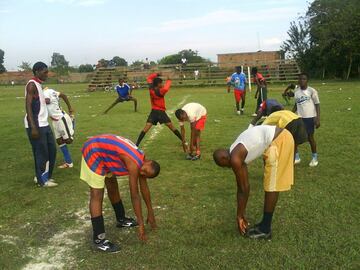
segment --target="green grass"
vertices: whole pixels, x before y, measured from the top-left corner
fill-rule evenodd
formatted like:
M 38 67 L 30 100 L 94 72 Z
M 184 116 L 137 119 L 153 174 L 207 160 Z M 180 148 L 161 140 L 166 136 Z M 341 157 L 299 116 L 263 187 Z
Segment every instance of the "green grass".
M 114 133 L 135 140 L 143 126 L 150 109 L 147 90 L 136 91 L 135 95 L 139 101 L 139 112 L 134 114 L 132 103 L 123 103 L 114 108 L 105 116 L 98 114 L 116 98 L 114 93 L 85 93 L 85 85 L 72 84 L 52 86 L 58 90 L 67 93 L 77 113 L 75 142 L 70 148 L 75 164 L 73 169 L 64 171 L 55 169 L 53 177 L 59 182 L 59 187 L 52 189 L 43 189 L 35 187 L 32 181 L 34 175 L 31 149 L 23 126 L 24 104 L 23 93 L 23 87 L 0 87 L 0 102 L 1 106 L 0 123 L 1 146 L 0 159 L 0 269 L 20 269 L 32 262 L 45 262 L 67 269 L 338 269 L 359 269 L 360 225 L 360 209 L 359 146 L 360 86 L 358 82 L 330 82 L 326 84 L 316 83 L 310 84 L 318 89 L 321 102 L 321 127 L 316 132 L 320 164 L 317 168 L 307 167 L 311 156 L 308 143 L 300 147 L 302 162 L 296 169 L 295 185 L 291 191 L 281 194 L 273 221 L 273 238 L 271 242 L 253 241 L 241 237 L 236 228 L 235 181 L 232 171 L 216 167 L 212 160 L 212 152 L 215 148 L 230 145 L 240 132 L 248 126 L 255 104 L 254 93 L 247 95 L 246 115 L 240 117 L 234 114 L 233 94 L 225 94 L 225 88 L 173 88 L 167 95 L 167 108 L 172 109 L 188 95 L 186 102 L 194 101 L 203 104 L 208 110 L 208 120 L 206 128 L 202 135 L 202 159 L 196 162 L 186 161 L 177 138 L 166 127 L 149 143 L 149 133 L 143 142 L 147 156 L 160 162 L 162 169 L 159 177 L 149 182 L 159 228 L 158 232 L 149 232 L 149 241 L 144 245 L 137 240 L 136 230 L 121 230 L 116 228 L 114 216 L 109 201 L 105 199 L 105 222 L 108 238 L 122 245 L 122 251 L 115 255 L 101 254 L 90 250 L 91 228 L 87 213 L 88 191 L 86 184 L 79 180 L 80 149 L 88 136 L 104 133 Z M 262 177 L 262 162 L 260 158 L 249 166 L 251 192 L 247 208 L 247 216 L 252 225 L 261 218 L 263 200 Z M 133 214 L 126 180 L 120 180 L 121 193 L 129 216 Z M 270 85 L 269 97 L 280 99 L 280 95 L 283 85 Z M 62 157 L 58 151 L 57 162 L 61 163 Z M 68 237 L 60 237 L 62 232 L 68 232 Z

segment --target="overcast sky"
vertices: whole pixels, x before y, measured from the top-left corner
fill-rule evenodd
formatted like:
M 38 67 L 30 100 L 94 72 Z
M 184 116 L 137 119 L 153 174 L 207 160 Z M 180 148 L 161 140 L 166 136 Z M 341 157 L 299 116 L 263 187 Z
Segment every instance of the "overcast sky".
M 148 58 L 156 61 L 165 55 L 189 48 L 199 51 L 200 55 L 215 61 L 217 53 L 239 52 L 263 50 L 277 50 L 285 38 L 290 22 L 296 19 L 306 11 L 308 4 L 306 0 L 194 0 L 129 0 L 11 0 L 0 0 L 0 49 L 5 50 L 5 67 L 9 70 L 16 70 L 22 61 L 32 62 L 43 61 L 50 64 L 52 52 L 60 52 L 74 66 L 87 63 L 94 64 L 101 58 L 110 59 L 117 55 L 124 58 L 130 63 L 135 60 Z

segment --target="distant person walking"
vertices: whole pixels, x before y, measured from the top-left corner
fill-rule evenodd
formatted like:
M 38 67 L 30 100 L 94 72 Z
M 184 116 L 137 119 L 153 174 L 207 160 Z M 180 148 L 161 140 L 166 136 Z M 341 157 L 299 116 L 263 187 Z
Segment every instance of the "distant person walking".
M 257 104 L 255 110 L 255 114 L 254 112 L 253 116 L 257 116 L 256 115 L 261 103 L 267 99 L 267 84 L 265 79 L 261 73 L 259 73 L 257 67 L 253 67 L 251 71 L 253 78 L 255 84 L 256 82 L 257 88 L 255 95 L 255 99 L 257 99 Z

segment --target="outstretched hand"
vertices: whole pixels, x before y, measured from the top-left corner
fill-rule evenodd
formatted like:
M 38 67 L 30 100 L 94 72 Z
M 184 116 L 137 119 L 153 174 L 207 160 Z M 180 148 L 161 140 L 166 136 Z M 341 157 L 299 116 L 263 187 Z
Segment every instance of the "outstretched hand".
M 245 218 L 246 217 L 237 217 L 237 219 L 238 229 L 241 235 L 245 235 L 247 230 L 247 228 L 249 224 Z

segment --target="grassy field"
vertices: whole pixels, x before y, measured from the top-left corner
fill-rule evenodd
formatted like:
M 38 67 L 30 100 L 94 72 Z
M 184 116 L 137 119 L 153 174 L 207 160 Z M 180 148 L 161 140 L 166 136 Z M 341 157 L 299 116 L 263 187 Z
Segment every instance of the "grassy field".
M 132 103 L 125 103 L 117 106 L 106 115 L 99 115 L 115 98 L 115 93 L 88 93 L 84 91 L 86 85 L 52 85 L 55 89 L 68 94 L 76 112 L 76 140 L 70 148 L 75 164 L 74 169 L 64 170 L 55 169 L 53 177 L 60 185 L 55 189 L 42 189 L 34 186 L 33 160 L 31 150 L 23 125 L 24 107 L 23 86 L 9 87 L 0 87 L 0 136 L 1 140 L 0 165 L 0 269 L 274 269 L 360 269 L 360 195 L 359 151 L 360 111 L 360 82 L 331 82 L 310 84 L 319 90 L 321 105 L 321 127 L 316 133 L 319 156 L 319 166 L 315 168 L 308 167 L 311 155 L 308 143 L 300 147 L 302 163 L 296 167 L 295 185 L 291 191 L 281 194 L 273 221 L 273 239 L 269 241 L 251 241 L 240 236 L 236 230 L 235 180 L 231 171 L 216 167 L 212 160 L 212 152 L 215 148 L 230 145 L 240 132 L 248 126 L 255 106 L 253 95 L 248 93 L 245 116 L 237 116 L 234 110 L 233 95 L 225 93 L 225 88 L 174 88 L 167 95 L 168 112 L 187 102 L 199 102 L 208 109 L 208 123 L 202 138 L 202 160 L 194 162 L 185 160 L 178 140 L 167 128 L 157 129 L 158 134 L 148 134 L 142 144 L 148 157 L 160 162 L 162 169 L 159 177 L 149 182 L 159 228 L 157 232 L 149 232 L 149 241 L 145 244 L 139 242 L 136 236 L 136 230 L 124 230 L 116 228 L 114 215 L 109 201 L 105 199 L 104 219 L 108 238 L 122 245 L 122 252 L 112 255 L 91 251 L 91 230 L 88 209 L 88 188 L 79 178 L 80 149 L 88 136 L 104 133 L 114 133 L 135 140 L 144 124 L 150 109 L 147 90 L 138 90 L 134 95 L 139 99 L 139 112 L 134 114 Z M 261 219 L 263 199 L 262 178 L 262 160 L 258 159 L 249 166 L 251 192 L 247 209 L 248 220 L 253 224 Z M 129 215 L 133 215 L 126 179 L 119 179 L 122 197 Z M 269 97 L 280 99 L 283 85 L 270 85 Z M 58 165 L 62 160 L 62 155 L 58 152 Z

